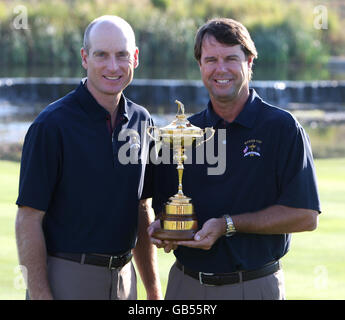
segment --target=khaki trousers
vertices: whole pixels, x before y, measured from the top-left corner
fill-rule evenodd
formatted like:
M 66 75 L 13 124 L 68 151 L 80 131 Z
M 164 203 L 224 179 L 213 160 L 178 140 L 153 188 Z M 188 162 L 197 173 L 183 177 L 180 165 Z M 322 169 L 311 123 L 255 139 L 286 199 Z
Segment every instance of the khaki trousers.
M 54 299 L 61 300 L 137 300 L 137 284 L 136 273 L 134 268 L 132 262 L 127 263 L 121 270 L 109 270 L 108 268 L 75 262 L 55 257 L 48 256 L 47 265 L 48 275 L 48 279 Z M 27 293 L 27 300 L 29 298 Z
M 285 299 L 284 277 L 282 269 L 270 275 L 260 278 L 252 280 L 229 285 L 215 286 L 209 286 L 203 285 L 197 280 L 185 274 L 174 264 L 170 270 L 169 277 L 165 299 L 168 300 L 281 300 Z

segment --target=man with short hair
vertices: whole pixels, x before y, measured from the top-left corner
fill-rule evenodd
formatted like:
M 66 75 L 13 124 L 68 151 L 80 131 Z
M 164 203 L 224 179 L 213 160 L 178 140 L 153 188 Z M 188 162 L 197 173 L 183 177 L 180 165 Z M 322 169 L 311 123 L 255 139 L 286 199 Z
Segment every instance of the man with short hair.
M 170 271 L 165 299 L 284 299 L 284 283 L 280 260 L 288 251 L 292 232 L 310 231 L 316 229 L 320 207 L 313 161 L 309 140 L 303 128 L 291 114 L 279 108 L 270 105 L 263 101 L 254 90 L 249 88 L 253 63 L 257 55 L 255 46 L 246 28 L 240 23 L 232 19 L 220 18 L 209 21 L 199 29 L 196 37 L 194 51 L 201 73 L 201 77 L 210 97 L 210 102 L 205 110 L 188 118 L 192 124 L 201 128 L 213 127 L 217 130 L 214 139 L 214 150 L 225 150 L 217 156 L 227 162 L 225 172 L 219 175 L 209 175 L 206 161 L 202 164 L 186 164 L 183 179 L 184 194 L 192 199 L 200 229 L 191 241 L 162 241 L 151 237 L 151 241 L 168 252 L 173 248 L 176 260 Z M 153 195 L 153 207 L 157 215 L 161 212 L 164 204 L 177 190 L 176 166 L 162 164 L 153 167 L 153 179 L 146 181 L 146 196 Z M 155 221 L 148 229 L 150 237 L 159 226 L 159 221 Z M 224 149 L 216 148 L 220 143 Z M 226 132 L 221 136 L 220 131 Z
M 137 299 L 136 274 L 131 260 L 132 251 L 149 299 L 161 299 L 161 291 L 154 246 L 150 242 L 146 230 L 150 222 L 146 201 L 140 199 L 148 149 L 148 138 L 144 135 L 140 136 L 152 122 L 148 111 L 125 97 L 122 91 L 132 82 L 134 70 L 138 65 L 138 50 L 132 28 L 125 20 L 116 16 L 103 16 L 96 19 L 87 27 L 84 37 L 84 45 L 81 50 L 82 64 L 87 71 L 87 78 L 83 80 L 77 89 L 45 108 L 35 120 L 29 129 L 25 139 L 22 156 L 16 225 L 16 237 L 20 264 L 27 269 L 27 299 Z M 120 149 L 129 143 L 130 152 L 136 152 L 139 161 L 125 165 L 118 155 Z M 129 136 L 123 142 L 123 132 L 136 132 L 135 145 Z

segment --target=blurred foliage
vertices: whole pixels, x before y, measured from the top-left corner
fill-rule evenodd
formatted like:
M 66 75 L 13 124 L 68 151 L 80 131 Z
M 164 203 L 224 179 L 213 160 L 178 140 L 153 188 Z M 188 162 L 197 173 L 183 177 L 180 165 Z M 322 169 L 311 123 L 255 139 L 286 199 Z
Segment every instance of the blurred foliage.
M 225 16 L 239 20 L 248 28 L 256 44 L 259 54 L 256 64 L 261 65 L 290 63 L 303 65 L 307 63 L 320 64 L 324 63 L 330 55 L 339 55 L 345 53 L 345 23 L 337 7 L 328 5 L 328 28 L 319 30 L 314 27 L 315 14 L 313 10 L 316 5 L 314 0 L 299 1 L 267 0 L 256 1 L 252 0 L 181 0 L 177 1 L 165 0 L 77 0 L 52 0 L 48 1 L 28 0 L 24 1 L 10 0 L 0 0 L 0 43 L 2 50 L 0 57 L 0 66 L 49 66 L 54 67 L 63 65 L 73 67 L 80 62 L 80 51 L 85 27 L 96 17 L 106 14 L 118 15 L 124 18 L 132 25 L 137 37 L 137 43 L 140 50 L 140 64 L 150 78 L 150 70 L 160 69 L 173 70 L 176 65 L 188 72 L 197 73 L 198 69 L 193 57 L 194 36 L 198 27 L 208 19 L 217 16 Z M 26 7 L 28 18 L 28 29 L 17 29 L 14 22 L 22 14 L 13 10 L 20 5 Z
M 313 156 L 316 158 L 325 158 L 338 157 L 344 156 L 345 152 L 345 125 L 344 124 L 340 125 L 335 125 L 321 126 L 323 125 L 315 126 L 304 126 L 310 138 L 313 152 Z
M 171 2 L 170 0 L 151 0 L 152 5 L 158 8 L 163 10 L 167 9 Z

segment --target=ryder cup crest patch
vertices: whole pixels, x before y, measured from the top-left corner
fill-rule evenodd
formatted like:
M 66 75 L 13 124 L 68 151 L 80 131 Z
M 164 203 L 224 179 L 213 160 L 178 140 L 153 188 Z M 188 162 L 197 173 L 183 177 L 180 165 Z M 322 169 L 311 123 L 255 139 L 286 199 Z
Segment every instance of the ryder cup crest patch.
M 261 157 L 261 147 L 262 141 L 260 140 L 254 139 L 250 139 L 244 143 L 243 154 L 244 157 Z

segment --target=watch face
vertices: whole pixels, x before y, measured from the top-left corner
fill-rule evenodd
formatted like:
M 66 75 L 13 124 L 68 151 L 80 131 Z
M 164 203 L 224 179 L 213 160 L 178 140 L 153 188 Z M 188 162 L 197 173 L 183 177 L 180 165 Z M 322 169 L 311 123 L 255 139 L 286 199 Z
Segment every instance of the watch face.
M 231 218 L 229 215 L 225 215 L 224 218 L 225 216 L 227 226 L 226 229 L 226 235 L 231 235 L 235 233 L 236 231 L 235 227 Z
M 230 216 L 228 215 L 224 215 L 224 217 L 226 220 L 226 235 L 231 235 L 236 232 L 236 230 L 234 226 L 233 222 Z

